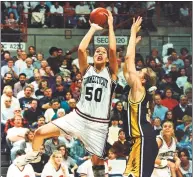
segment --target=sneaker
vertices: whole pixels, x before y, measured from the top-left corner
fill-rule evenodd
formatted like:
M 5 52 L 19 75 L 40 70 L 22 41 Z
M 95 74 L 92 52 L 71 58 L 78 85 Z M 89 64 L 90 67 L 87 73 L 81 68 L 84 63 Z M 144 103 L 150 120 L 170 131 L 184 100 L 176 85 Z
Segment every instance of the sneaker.
M 20 167 L 20 166 L 24 166 L 30 163 L 36 163 L 40 162 L 41 158 L 41 155 L 40 157 L 39 152 L 30 152 L 26 154 L 18 157 L 15 159 L 13 163 L 16 165 Z
M 47 25 L 43 25 L 43 28 L 47 28 L 48 26 Z

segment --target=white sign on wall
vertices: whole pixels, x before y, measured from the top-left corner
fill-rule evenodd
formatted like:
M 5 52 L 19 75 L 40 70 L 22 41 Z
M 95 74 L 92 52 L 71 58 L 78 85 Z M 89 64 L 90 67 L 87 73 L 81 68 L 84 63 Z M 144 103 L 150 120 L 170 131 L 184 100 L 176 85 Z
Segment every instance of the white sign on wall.
M 108 45 L 108 36 L 94 36 L 94 44 L 97 45 Z M 119 45 L 127 45 L 128 43 L 128 37 L 126 36 L 116 36 L 116 44 Z
M 16 51 L 18 48 L 22 48 L 20 49 L 25 50 L 26 44 L 25 43 L 13 42 L 2 42 L 0 43 L 4 46 L 4 50 Z

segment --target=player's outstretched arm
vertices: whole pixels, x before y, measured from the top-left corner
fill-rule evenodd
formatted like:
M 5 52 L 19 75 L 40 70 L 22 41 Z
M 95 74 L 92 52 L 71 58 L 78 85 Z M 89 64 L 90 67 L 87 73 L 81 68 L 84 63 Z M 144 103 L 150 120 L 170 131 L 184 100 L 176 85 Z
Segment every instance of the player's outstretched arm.
M 116 41 L 113 25 L 113 18 L 112 14 L 108 9 L 108 17 L 109 33 L 109 66 L 112 73 L 112 76 L 114 80 L 118 77 L 116 77 L 118 70 L 118 66 L 116 52 Z
M 125 58 L 124 73 L 124 75 L 128 83 L 131 87 L 138 77 L 136 74 L 135 59 L 135 48 L 137 43 L 141 40 L 141 36 L 137 37 L 136 36 L 139 31 L 141 27 L 142 19 L 142 17 L 138 17 L 136 21 L 135 22 L 135 18 L 133 18 L 133 23 L 131 29 L 131 34 Z
M 88 67 L 87 58 L 86 50 L 94 34 L 97 30 L 102 30 L 103 28 L 96 24 L 90 23 L 91 26 L 89 30 L 82 40 L 79 46 L 78 51 L 78 57 L 79 61 L 80 71 L 82 74 L 86 71 L 87 67 Z

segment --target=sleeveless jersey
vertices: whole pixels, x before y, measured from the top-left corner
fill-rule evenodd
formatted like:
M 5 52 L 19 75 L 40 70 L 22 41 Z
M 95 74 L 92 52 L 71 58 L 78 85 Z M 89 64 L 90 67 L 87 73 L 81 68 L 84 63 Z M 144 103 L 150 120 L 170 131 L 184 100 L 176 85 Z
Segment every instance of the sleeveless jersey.
M 162 145 L 159 149 L 158 156 L 159 159 L 164 160 L 174 160 L 174 157 L 176 149 L 176 142 L 174 138 L 172 136 L 172 143 L 169 148 L 168 146 L 162 136 L 163 135 L 158 135 L 157 138 L 160 138 L 162 141 Z M 160 167 L 156 165 L 156 168 L 158 168 Z
M 101 72 L 97 73 L 95 68 L 94 67 L 90 65 L 86 71 L 83 77 L 81 92 L 79 100 L 76 105 L 78 113 L 83 117 L 88 118 L 86 119 L 94 120 L 102 122 L 109 122 L 109 116 L 111 105 L 111 101 L 112 95 L 116 85 L 116 82 L 112 80 L 110 72 L 108 67 L 105 67 Z
M 148 110 L 147 108 L 147 104 L 151 98 L 150 99 L 150 95 L 146 92 L 141 101 L 133 103 L 129 98 L 128 101 L 128 130 L 129 136 L 134 138 L 141 137 L 152 137 L 153 135 L 153 128 L 151 124 L 147 121 L 146 116 Z

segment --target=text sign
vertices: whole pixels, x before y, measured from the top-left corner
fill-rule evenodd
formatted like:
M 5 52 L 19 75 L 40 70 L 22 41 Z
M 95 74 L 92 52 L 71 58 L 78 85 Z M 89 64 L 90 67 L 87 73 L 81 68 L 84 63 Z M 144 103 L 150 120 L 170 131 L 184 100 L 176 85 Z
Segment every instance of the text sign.
M 109 44 L 108 40 L 108 36 L 94 36 L 94 44 L 97 45 L 108 45 Z M 128 43 L 128 37 L 126 36 L 116 36 L 116 44 L 119 45 L 127 45 Z
M 4 46 L 4 50 L 16 51 L 17 49 L 22 48 L 20 49 L 25 50 L 25 43 L 13 42 L 2 42 L 0 43 Z

